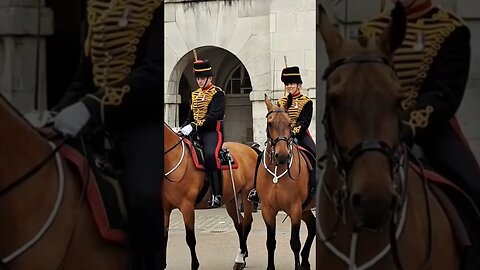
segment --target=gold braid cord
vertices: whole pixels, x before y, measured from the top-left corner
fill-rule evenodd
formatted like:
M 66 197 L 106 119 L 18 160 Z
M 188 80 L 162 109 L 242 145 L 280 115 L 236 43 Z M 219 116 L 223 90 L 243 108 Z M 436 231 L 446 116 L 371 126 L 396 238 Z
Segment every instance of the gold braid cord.
M 131 72 L 131 67 L 135 63 L 137 46 L 146 29 L 150 24 L 153 18 L 153 14 L 163 1 L 157 0 L 89 0 L 87 5 L 88 23 L 88 32 L 84 47 L 85 55 L 91 58 L 93 69 L 93 78 L 95 86 L 103 92 L 103 96 L 99 100 L 101 103 L 101 113 L 102 123 L 104 120 L 104 106 L 109 105 L 117 105 L 121 104 L 124 95 L 130 91 L 130 86 L 125 84 L 125 80 Z
M 196 126 L 202 126 L 205 121 L 205 117 L 208 111 L 208 107 L 214 95 L 218 92 L 223 90 L 218 87 L 212 85 L 208 90 L 203 90 L 200 88 L 192 92 L 192 98 L 191 109 L 193 113 L 194 118 Z
M 292 104 L 288 110 L 288 112 L 292 128 L 292 130 L 295 134 L 299 133 L 301 128 L 296 122 L 302 110 L 305 105 L 310 99 L 306 96 L 302 95 L 293 99 Z M 288 100 L 288 96 L 285 96 L 278 100 L 278 104 L 280 105 L 284 105 L 286 104 Z
M 458 27 L 464 25 L 463 21 L 454 15 L 443 10 L 439 10 L 429 18 L 423 18 L 413 22 L 408 22 L 405 39 L 400 48 L 396 50 L 394 57 L 394 66 L 400 82 L 403 99 L 401 104 L 403 109 L 407 110 L 416 105 L 416 101 L 418 94 L 427 76 L 430 67 L 442 46 L 446 38 Z M 388 14 L 384 13 L 379 17 L 367 23 L 360 27 L 361 33 L 366 36 L 371 37 L 379 36 L 388 25 L 390 19 Z M 412 127 L 413 132 L 418 127 L 425 127 L 428 125 L 429 117 L 433 111 L 433 107 L 427 106 L 411 113 L 410 118 L 405 123 Z

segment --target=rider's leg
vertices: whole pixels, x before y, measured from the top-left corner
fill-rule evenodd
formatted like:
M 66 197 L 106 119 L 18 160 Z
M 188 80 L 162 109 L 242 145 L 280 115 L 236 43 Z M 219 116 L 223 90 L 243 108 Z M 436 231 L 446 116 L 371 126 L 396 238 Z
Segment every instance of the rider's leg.
M 211 173 L 212 195 L 212 200 L 208 207 L 217 207 L 221 206 L 222 202 L 222 171 L 218 168 L 220 168 L 220 161 L 218 157 L 218 153 L 220 150 L 223 143 L 222 137 L 218 131 L 210 131 L 212 132 L 207 132 L 201 135 L 202 140 L 205 148 L 205 159 L 206 173 Z
M 297 137 L 299 145 L 305 148 L 313 154 L 313 156 L 309 155 L 307 155 L 312 166 L 312 167 L 309 172 L 309 187 L 311 192 L 314 192 L 316 187 L 316 166 L 315 168 L 316 161 L 315 157 L 316 151 L 316 147 L 314 142 L 310 135 L 306 134 Z
M 252 202 L 257 203 L 257 207 L 260 200 L 257 193 L 256 189 L 256 185 L 257 179 L 258 169 L 260 165 L 264 152 L 263 152 L 257 156 L 254 178 L 254 188 L 250 191 L 248 195 L 247 200 Z
M 163 211 L 161 205 L 160 192 L 160 182 L 163 176 L 163 169 L 161 165 L 163 158 L 163 141 L 158 139 L 163 136 L 163 128 L 161 124 L 152 124 L 144 125 L 129 129 L 118 143 L 120 148 L 125 169 L 125 182 L 129 220 L 132 251 L 146 268 L 144 269 L 159 269 L 160 266 L 155 263 L 163 261 L 155 257 L 161 256 L 161 252 L 163 235 Z
M 473 154 L 465 143 L 457 137 L 453 130 L 449 129 L 444 133 L 438 135 L 427 143 L 424 143 L 423 148 L 430 165 L 438 172 L 465 190 L 466 193 L 469 194 L 476 204 L 477 208 L 480 208 L 480 169 L 478 163 Z M 466 248 L 463 255 L 465 260 L 465 269 L 480 269 L 480 232 L 477 230 L 480 226 L 480 222 L 472 212 L 462 215 L 471 239 L 472 247 Z

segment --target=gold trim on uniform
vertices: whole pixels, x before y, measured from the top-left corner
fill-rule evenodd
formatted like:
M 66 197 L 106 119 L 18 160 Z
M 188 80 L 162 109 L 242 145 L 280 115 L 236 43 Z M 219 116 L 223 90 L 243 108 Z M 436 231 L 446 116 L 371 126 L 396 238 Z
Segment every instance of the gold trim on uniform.
M 201 69 L 194 69 L 195 72 L 201 72 L 211 70 L 211 67 L 207 68 Z
M 415 106 L 418 93 L 426 78 L 430 67 L 442 46 L 446 38 L 458 27 L 464 25 L 463 20 L 448 12 L 440 10 L 428 18 L 420 19 L 414 22 L 408 22 L 406 36 L 400 48 L 395 52 L 394 59 L 394 66 L 398 76 L 401 87 L 403 98 L 401 105 L 405 111 Z M 388 14 L 384 14 L 376 19 L 363 25 L 360 29 L 364 36 L 373 37 L 380 35 L 387 26 L 390 20 Z M 416 127 L 425 127 L 428 123 L 429 116 L 433 112 L 433 108 L 430 106 L 427 108 L 412 112 L 407 124 L 411 126 L 414 131 Z
M 148 0 L 144 1 L 132 0 L 111 0 L 106 2 L 105 0 L 89 0 L 87 5 L 88 27 L 87 37 L 84 44 L 84 50 L 86 57 L 90 56 L 93 69 L 93 78 L 95 86 L 104 92 L 101 102 L 102 108 L 102 121 L 103 119 L 103 109 L 104 105 L 120 105 L 124 95 L 130 91 L 130 87 L 125 84 L 125 80 L 130 73 L 133 65 L 135 63 L 137 46 L 146 29 L 150 24 L 155 11 L 161 4 L 162 0 Z
M 300 76 L 300 73 L 284 73 L 283 76 Z
M 306 96 L 304 95 L 300 95 L 302 96 L 294 97 L 292 101 L 292 105 L 290 107 L 287 112 L 288 112 L 293 132 L 297 133 L 299 132 L 301 127 L 296 125 L 296 122 L 302 110 L 306 103 L 311 100 Z M 284 105 L 286 104 L 288 100 L 288 96 L 285 96 L 278 100 L 278 104 L 280 105 Z
M 208 107 L 215 94 L 220 91 L 224 91 L 222 89 L 216 86 L 212 85 L 208 90 L 203 90 L 199 88 L 193 92 L 192 91 L 192 96 L 191 109 L 193 113 L 195 123 L 197 126 L 201 126 L 204 124 L 206 115 L 208 110 Z

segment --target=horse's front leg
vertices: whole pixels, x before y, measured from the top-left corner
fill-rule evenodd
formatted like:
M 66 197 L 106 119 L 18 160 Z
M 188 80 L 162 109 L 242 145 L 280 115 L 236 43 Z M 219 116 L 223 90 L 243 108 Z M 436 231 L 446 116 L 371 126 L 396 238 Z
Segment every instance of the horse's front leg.
M 309 210 L 308 210 L 302 213 L 302 219 L 306 224 L 308 232 L 307 238 L 305 242 L 305 244 L 301 252 L 301 254 L 302 260 L 300 269 L 303 270 L 308 270 L 312 269 L 310 267 L 309 258 L 311 246 L 316 235 L 316 222 L 315 217 L 311 211 Z
M 194 229 L 194 220 L 195 216 L 194 212 L 194 208 L 193 204 L 191 205 L 186 204 L 184 207 L 180 208 L 181 213 L 182 212 L 184 220 L 186 232 L 186 241 L 191 253 L 191 270 L 195 270 L 199 269 L 199 263 L 195 248 L 196 246 L 196 239 Z
M 302 213 L 301 208 L 301 203 L 300 205 L 296 204 L 294 204 L 288 214 L 289 214 L 291 221 L 291 230 L 290 245 L 294 255 L 295 268 L 296 270 L 300 268 L 300 252 L 301 246 L 300 237 L 300 233 L 301 217 Z M 294 205 L 298 207 L 293 207 Z
M 277 212 L 274 212 L 270 207 L 266 206 L 262 206 L 262 214 L 264 221 L 266 225 L 267 233 L 267 239 L 266 243 L 268 254 L 268 261 L 267 270 L 275 270 L 274 257 L 274 255 L 276 247 L 275 230 L 276 232 L 276 218 Z
M 164 208 L 164 233 L 162 247 L 162 251 L 161 249 L 162 254 L 161 261 L 161 266 L 160 264 L 161 269 L 166 269 L 167 263 L 166 261 L 167 257 L 167 246 L 168 238 L 169 224 L 170 220 L 171 210 L 165 210 Z
M 245 233 L 245 223 L 247 219 L 240 215 L 240 224 L 238 221 L 235 201 L 231 201 L 226 204 L 226 208 L 229 215 L 232 219 L 239 238 L 239 242 L 240 248 L 237 254 L 234 264 L 233 269 L 238 270 L 244 269 L 246 266 L 246 257 L 248 257 L 248 252 Z M 249 217 L 250 227 L 251 227 L 252 218 L 251 217 L 251 205 L 250 207 L 250 219 Z M 249 215 L 246 212 L 245 215 Z M 248 213 L 248 209 L 246 209 Z

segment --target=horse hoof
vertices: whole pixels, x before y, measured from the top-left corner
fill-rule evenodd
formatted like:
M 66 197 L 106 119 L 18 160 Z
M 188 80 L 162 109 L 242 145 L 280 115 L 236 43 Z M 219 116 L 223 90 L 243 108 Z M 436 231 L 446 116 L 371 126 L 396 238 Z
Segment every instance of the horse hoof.
M 245 268 L 246 267 L 246 263 L 238 263 L 236 262 L 233 267 L 233 270 L 241 270 Z

